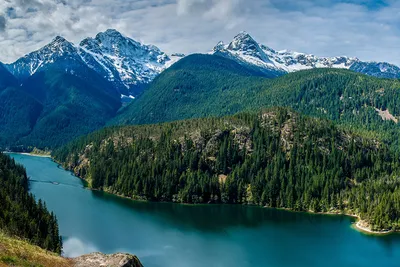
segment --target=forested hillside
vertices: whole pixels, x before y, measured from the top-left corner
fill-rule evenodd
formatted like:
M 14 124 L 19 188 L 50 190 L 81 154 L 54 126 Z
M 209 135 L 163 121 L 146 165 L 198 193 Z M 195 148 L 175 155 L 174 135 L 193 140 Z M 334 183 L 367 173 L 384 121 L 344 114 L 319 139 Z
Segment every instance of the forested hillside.
M 317 69 L 292 73 L 273 79 L 266 78 L 264 74 L 245 67 L 232 60 L 214 55 L 202 55 L 198 54 L 185 57 L 159 75 L 150 85 L 148 89 L 128 106 L 117 113 L 121 106 L 120 97 L 109 83 L 92 70 L 83 65 L 79 60 L 75 61 L 60 59 L 27 79 L 20 86 L 5 68 L 0 68 L 0 134 L 0 146 L 16 149 L 20 146 L 26 147 L 33 146 L 52 149 L 67 143 L 77 137 L 101 128 L 105 125 L 147 124 L 193 118 L 228 115 L 267 107 L 280 106 L 291 107 L 304 114 L 333 120 L 371 136 L 382 137 L 398 148 L 398 142 L 400 111 L 397 103 L 400 99 L 400 82 L 396 80 L 376 78 L 346 70 L 334 69 Z
M 47 250 L 60 254 L 62 247 L 61 237 L 59 235 L 57 220 L 54 214 L 50 213 L 47 209 L 44 203 L 40 200 L 36 202 L 34 197 L 28 191 L 28 179 L 24 168 L 16 163 L 10 157 L 0 153 L 0 231 L 4 232 L 9 235 L 29 240 L 33 244 L 37 245 Z
M 349 214 L 355 213 L 369 222 L 372 229 L 400 229 L 400 183 L 398 179 L 399 155 L 389 151 L 389 147 L 378 139 L 370 138 L 341 129 L 328 120 L 305 117 L 288 109 L 276 108 L 258 113 L 243 113 L 230 117 L 196 119 L 156 125 L 134 126 L 107 128 L 80 139 L 54 152 L 53 156 L 67 168 L 89 181 L 90 187 L 137 199 L 191 203 L 246 203 L 304 211 L 310 210 L 315 212 L 342 211 Z
M 31 130 L 38 113 L 41 111 L 41 105 L 31 97 L 23 92 L 22 92 L 17 89 L 18 83 L 15 77 L 0 63 L 0 146 L 6 143 L 12 143 L 22 136 L 28 134 Z
M 43 109 L 38 117 L 35 125 L 29 135 L 21 139 L 20 144 L 27 146 L 37 146 L 41 148 L 47 147 L 52 148 L 66 143 L 81 135 L 86 134 L 102 127 L 106 121 L 112 118 L 120 106 L 120 96 L 115 93 L 110 92 L 111 85 L 107 83 L 92 71 L 82 66 L 80 70 L 79 76 L 58 69 L 59 67 L 50 69 L 37 73 L 24 82 L 22 90 L 28 92 L 43 105 Z
M 29 147 L 52 148 L 65 144 L 77 137 L 101 128 L 109 119 L 113 118 L 120 106 L 120 96 L 112 89 L 112 85 L 106 81 L 93 71 L 80 62 L 73 62 L 61 59 L 17 84 L 14 77 L 4 69 L 4 73 L 0 68 L 0 147 L 7 147 L 18 151 L 22 146 L 25 150 Z
M 376 134 L 383 135 L 392 141 L 397 142 L 398 129 L 397 122 L 400 117 L 400 110 L 397 104 L 400 100 L 400 82 L 396 80 L 374 78 L 347 70 L 333 69 L 319 69 L 295 72 L 275 79 L 268 79 L 250 75 L 248 70 L 236 63 L 227 59 L 216 56 L 204 55 L 191 55 L 181 60 L 156 78 L 141 98 L 134 101 L 113 120 L 111 124 L 141 124 L 163 122 L 191 118 L 226 115 L 248 110 L 257 110 L 264 107 L 283 106 L 291 107 L 302 113 L 318 117 L 331 119 L 351 127 L 355 130 L 372 131 Z

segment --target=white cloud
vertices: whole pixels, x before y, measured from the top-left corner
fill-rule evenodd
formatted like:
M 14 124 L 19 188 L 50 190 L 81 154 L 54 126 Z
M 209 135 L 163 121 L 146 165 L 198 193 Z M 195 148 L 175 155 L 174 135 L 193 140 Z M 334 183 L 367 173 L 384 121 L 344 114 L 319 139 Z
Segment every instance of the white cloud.
M 178 52 L 188 53 L 209 51 L 219 40 L 230 41 L 239 31 L 246 30 L 258 41 L 275 49 L 288 49 L 311 53 L 322 56 L 346 55 L 359 57 L 364 60 L 386 61 L 400 64 L 400 50 L 396 48 L 400 42 L 400 2 L 394 0 L 378 5 L 373 0 L 343 0 L 342 2 L 333 0 L 154 0 L 1 0 L 0 5 L 0 15 L 4 17 L 4 21 L 0 18 L 0 61 L 10 62 L 25 54 L 46 44 L 58 34 L 76 43 L 86 37 L 94 35 L 109 28 L 115 28 L 126 35 L 143 42 L 154 44 L 169 53 Z

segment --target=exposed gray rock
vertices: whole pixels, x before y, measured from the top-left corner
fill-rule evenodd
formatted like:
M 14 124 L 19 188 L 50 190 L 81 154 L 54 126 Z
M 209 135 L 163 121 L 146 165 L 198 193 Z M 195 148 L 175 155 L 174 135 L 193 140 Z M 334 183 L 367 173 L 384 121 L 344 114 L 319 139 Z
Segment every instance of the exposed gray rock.
M 74 263 L 74 266 L 79 267 L 137 267 L 143 267 L 143 266 L 137 257 L 133 255 L 124 253 L 119 253 L 107 255 L 102 253 L 97 252 L 78 257 L 73 259 Z

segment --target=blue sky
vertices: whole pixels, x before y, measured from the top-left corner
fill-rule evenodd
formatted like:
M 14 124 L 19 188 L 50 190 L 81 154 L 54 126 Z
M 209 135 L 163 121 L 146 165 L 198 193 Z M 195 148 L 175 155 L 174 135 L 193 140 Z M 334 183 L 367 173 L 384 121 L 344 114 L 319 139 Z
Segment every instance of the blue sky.
M 335 56 L 344 55 L 358 57 L 363 60 L 374 61 L 386 61 L 400 65 L 400 1 L 390 0 L 386 1 L 358 0 L 199 0 L 0 0 L 0 62 L 10 62 L 31 51 L 39 48 L 49 42 L 58 34 L 75 43 L 87 37 L 113 27 L 133 39 L 149 44 L 154 44 L 167 53 L 181 52 L 186 54 L 196 52 L 206 52 L 212 49 L 220 40 L 228 42 L 240 31 L 247 31 L 259 42 L 277 50 L 285 49 L 315 54 L 319 56 Z

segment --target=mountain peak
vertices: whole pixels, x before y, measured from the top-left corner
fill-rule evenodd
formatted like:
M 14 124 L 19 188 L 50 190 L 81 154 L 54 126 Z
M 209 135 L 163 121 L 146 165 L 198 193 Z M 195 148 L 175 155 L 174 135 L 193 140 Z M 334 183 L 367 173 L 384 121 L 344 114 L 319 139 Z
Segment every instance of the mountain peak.
M 248 32 L 244 31 L 240 31 L 239 34 L 238 34 L 233 38 L 235 39 L 240 38 L 238 39 L 249 38 L 253 39 L 252 37 Z
M 219 41 L 218 43 L 213 49 L 214 52 L 221 51 L 225 49 L 225 43 L 223 41 Z
M 110 34 L 115 34 L 122 35 L 118 30 L 114 29 L 110 29 L 112 28 L 108 29 L 105 31 L 105 33 Z
M 126 38 L 125 36 L 115 29 L 107 29 L 106 31 L 98 33 L 96 36 L 96 39 L 105 38 L 103 37 L 115 38 L 119 39 L 120 38 Z
M 52 41 L 51 43 L 60 43 L 67 42 L 67 41 L 64 37 L 60 36 L 56 36 Z
M 255 50 L 260 49 L 260 48 L 257 42 L 253 39 L 251 35 L 244 31 L 242 31 L 234 37 L 233 41 L 228 45 L 228 49 L 231 50 L 235 51 L 240 50 L 246 51 L 251 50 Z
M 105 31 L 98 33 L 95 38 L 86 38 L 80 43 L 79 54 L 86 64 L 108 80 L 114 83 L 119 89 L 121 94 L 128 95 L 132 93 L 136 95 L 139 90 L 142 90 L 141 85 L 149 82 L 157 76 L 160 72 L 179 59 L 179 56 L 172 59 L 157 47 L 153 45 L 146 45 L 136 41 L 122 34 L 118 31 L 114 29 L 109 29 Z
M 45 68 L 49 65 L 59 61 L 60 59 L 67 60 L 71 62 L 81 60 L 77 54 L 77 50 L 75 46 L 71 42 L 67 41 L 64 37 L 60 36 L 56 36 L 52 41 L 43 47 L 38 50 L 32 52 L 19 59 L 15 62 L 7 65 L 7 69 L 16 77 L 22 80 Z
M 61 36 L 56 36 L 51 42 L 40 50 L 38 51 L 42 51 L 50 49 L 52 51 L 57 51 L 60 53 L 69 52 L 67 51 L 72 52 L 73 49 L 74 51 L 74 45 Z
M 227 51 L 231 51 L 232 52 L 241 54 L 244 56 L 257 58 L 263 62 L 269 64 L 270 60 L 268 56 L 263 50 L 260 46 L 253 38 L 250 34 L 244 31 L 242 31 L 234 37 L 234 38 L 226 48 Z M 222 48 L 217 46 L 216 48 Z
M 45 47 L 57 47 L 69 45 L 69 46 L 73 46 L 73 44 L 71 43 L 63 37 L 61 36 L 56 36 L 56 37 L 52 39 L 52 41 L 48 43 Z
M 115 29 L 107 29 L 106 31 L 98 33 L 95 38 L 98 41 L 104 43 L 109 43 L 110 40 L 115 43 L 125 42 L 129 42 L 133 43 L 138 46 L 141 45 L 140 43 L 124 35 Z
M 116 30 L 114 29 L 108 29 L 107 31 L 101 32 L 96 35 L 95 39 L 101 47 L 111 54 L 123 54 L 126 56 L 133 51 L 138 50 L 142 50 L 143 46 L 140 42 L 138 42 L 130 38 L 125 36 Z

